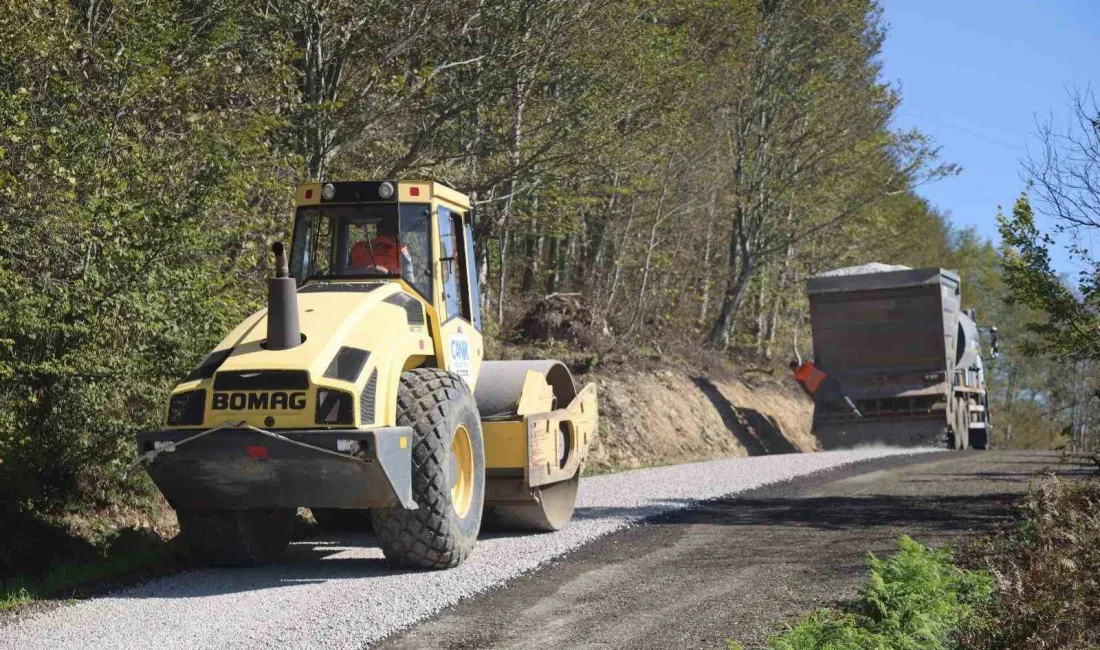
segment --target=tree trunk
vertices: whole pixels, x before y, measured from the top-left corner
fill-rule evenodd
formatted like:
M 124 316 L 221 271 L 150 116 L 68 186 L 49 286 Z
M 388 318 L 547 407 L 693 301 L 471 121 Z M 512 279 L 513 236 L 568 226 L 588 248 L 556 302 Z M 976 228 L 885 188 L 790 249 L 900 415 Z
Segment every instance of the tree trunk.
M 766 305 L 767 299 L 767 295 L 768 273 L 760 274 L 760 279 L 756 299 L 756 316 L 755 349 L 758 354 L 762 354 L 764 345 L 767 313 Z
M 607 224 L 613 217 L 617 202 L 620 174 L 617 168 L 613 175 L 612 188 L 602 215 L 596 221 L 594 228 L 596 232 L 590 241 L 588 260 L 590 269 L 598 271 L 603 264 L 603 257 L 605 253 L 606 245 Z
M 537 237 L 533 235 L 528 235 L 524 237 L 524 254 L 525 258 L 524 271 L 521 286 L 521 293 L 526 295 L 535 289 L 536 271 L 539 263 L 538 256 L 538 244 L 541 237 Z M 538 224 L 537 219 L 533 224 L 533 231 L 538 231 Z
M 547 274 L 545 284 L 545 293 L 550 294 L 557 291 L 558 281 L 558 267 L 560 251 L 560 238 L 556 237 L 552 237 L 549 246 L 547 264 Z
M 742 301 L 752 273 L 755 271 L 748 244 L 741 235 L 733 234 L 731 238 L 730 263 L 730 278 L 718 316 L 709 336 L 709 342 L 712 346 L 720 347 L 724 350 L 728 349 L 734 320 Z
M 672 164 L 673 158 L 670 154 L 662 181 L 661 191 L 657 202 L 655 219 L 651 229 L 643 267 L 643 274 L 638 293 L 633 316 L 626 333 L 628 337 L 634 330 L 644 310 L 646 291 L 650 274 L 653 254 L 658 242 L 657 236 L 661 225 L 668 215 L 665 209 L 665 202 L 667 194 L 669 175 Z
M 622 266 L 625 256 L 627 248 L 626 244 L 629 236 L 636 212 L 637 204 L 637 196 L 631 202 L 630 208 L 628 212 L 628 218 L 616 252 L 616 257 L 611 285 L 608 293 L 608 297 L 603 309 L 604 316 L 610 311 L 611 307 L 614 302 L 621 277 Z
M 497 325 L 503 324 L 506 289 L 507 252 L 509 240 L 511 239 L 509 230 L 505 228 L 500 238 L 500 247 L 499 258 L 500 262 L 499 277 L 497 299 Z
M 716 216 L 717 185 L 711 192 L 707 210 L 707 224 L 705 233 L 704 248 L 702 259 L 702 271 L 701 302 L 699 314 L 700 324 L 706 321 L 709 305 L 711 278 L 711 247 Z

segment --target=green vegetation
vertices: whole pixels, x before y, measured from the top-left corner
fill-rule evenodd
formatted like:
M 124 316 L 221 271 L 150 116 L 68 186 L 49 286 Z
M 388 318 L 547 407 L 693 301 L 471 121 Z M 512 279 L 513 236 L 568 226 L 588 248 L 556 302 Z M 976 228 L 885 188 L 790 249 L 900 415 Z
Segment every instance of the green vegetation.
M 1056 366 L 1063 379 L 1045 384 L 1037 403 L 1045 403 L 1042 416 L 1060 424 L 1064 440 L 1073 448 L 1088 451 L 1100 450 L 1100 442 L 1093 433 L 1100 422 L 1100 280 L 1100 261 L 1085 244 L 1093 240 L 1100 223 L 1100 109 L 1091 90 L 1075 92 L 1070 103 L 1072 118 L 1065 127 L 1056 127 L 1052 119 L 1039 125 L 1037 153 L 1022 163 L 1028 191 L 1019 197 L 1009 215 L 999 215 L 1006 297 L 1011 306 L 1033 314 L 1021 323 L 1028 336 L 1023 350 L 1041 363 Z M 1070 259 L 1079 270 L 1076 278 L 1063 278 L 1052 267 L 1050 250 L 1061 244 L 1066 247 Z M 1049 226 L 1040 229 L 1038 218 Z
M 968 545 L 966 562 L 955 561 L 949 548 L 930 550 L 904 535 L 899 541 L 899 552 L 889 560 L 870 559 L 871 580 L 860 589 L 858 600 L 837 609 L 820 609 L 768 639 L 769 650 L 1073 650 L 1094 650 L 1100 646 L 1100 478 L 1077 481 L 1048 477 L 1033 486 L 1020 508 L 1019 521 L 1002 531 Z M 730 649 L 742 647 L 730 640 Z
M 971 623 L 993 599 L 994 585 L 992 577 L 986 573 L 956 568 L 950 549 L 928 549 L 904 535 L 899 541 L 899 553 L 887 560 L 879 560 L 872 555 L 869 562 L 871 573 L 870 582 L 861 589 L 858 600 L 847 610 L 819 610 L 768 641 L 771 650 L 946 650 L 957 647 L 954 642 L 958 629 Z
M 34 543 L 39 547 L 35 563 L 24 566 L 0 582 L 0 611 L 46 598 L 62 598 L 83 596 L 90 587 L 114 583 L 119 580 L 132 581 L 138 576 L 158 574 L 178 567 L 177 556 L 161 537 L 151 530 L 125 529 L 120 531 L 112 530 L 105 521 L 99 522 L 80 536 L 62 534 L 45 522 L 29 522 L 25 532 L 36 535 Z
M 1069 481 L 1051 478 L 1034 487 L 1023 505 L 1020 525 L 983 542 L 980 551 L 983 567 L 996 578 L 998 598 L 988 614 L 989 624 L 972 629 L 963 637 L 964 647 L 970 650 L 1007 650 L 1021 648 L 1032 650 L 1094 650 L 1100 647 L 1100 479 Z
M 143 526 L 119 527 L 119 520 L 133 521 L 140 513 L 127 512 L 114 514 L 95 514 L 66 518 L 25 517 L 20 522 L 23 538 L 9 541 L 2 549 L 10 555 L 2 559 L 25 558 L 31 560 L 0 580 L 0 612 L 41 600 L 79 598 L 186 568 L 186 557 L 176 540 L 167 540 L 162 532 Z M 317 522 L 300 509 L 294 525 L 293 539 L 303 539 L 317 534 Z M 172 525 L 162 519 L 159 524 Z
M 130 432 L 158 424 L 168 384 L 199 359 L 261 297 L 256 271 L 265 240 L 278 232 L 270 209 L 285 210 L 286 195 L 268 191 L 294 177 L 273 150 L 282 75 L 241 74 L 238 70 L 266 71 L 269 57 L 276 57 L 256 20 L 243 21 L 244 7 L 212 11 L 200 22 L 175 20 L 186 3 L 160 2 L 103 4 L 96 3 L 6 2 L 0 20 L 0 264 L 0 450 L 0 523 L 20 512 L 60 512 L 74 503 L 103 504 L 135 491 L 135 482 L 120 491 L 119 474 L 133 453 Z M 3 529 L 19 530 L 18 521 Z
M 0 585 L 0 612 L 47 598 L 56 598 L 83 593 L 88 585 L 105 583 L 124 578 L 131 580 L 137 575 L 156 573 L 178 566 L 175 555 L 166 549 L 156 550 L 149 549 L 140 551 L 130 551 L 108 556 L 96 561 L 84 562 L 66 562 L 56 565 L 42 576 L 32 576 L 16 575 Z

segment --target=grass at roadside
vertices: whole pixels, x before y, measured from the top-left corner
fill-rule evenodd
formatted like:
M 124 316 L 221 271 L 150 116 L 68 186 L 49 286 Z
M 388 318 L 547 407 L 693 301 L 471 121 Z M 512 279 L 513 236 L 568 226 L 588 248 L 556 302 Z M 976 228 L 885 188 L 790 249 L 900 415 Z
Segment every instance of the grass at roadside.
M 989 624 L 963 631 L 962 646 L 968 650 L 1100 650 L 1100 481 L 1099 477 L 1086 481 L 1068 481 L 1051 478 L 1037 485 L 1023 504 L 1018 525 L 981 542 L 976 549 L 980 564 L 995 577 L 998 590 L 996 602 L 988 614 Z
M 770 637 L 766 645 L 770 650 L 1041 650 L 1100 650 L 1100 477 L 1073 482 L 1049 476 L 1035 485 L 1021 504 L 1018 520 L 998 533 L 979 540 L 968 547 L 966 567 L 956 563 L 949 549 L 929 549 L 904 536 L 899 540 L 899 552 L 889 560 L 870 559 L 871 578 L 860 590 L 857 601 L 837 608 L 818 610 Z M 742 648 L 736 642 L 729 641 L 730 650 Z
M 147 513 L 138 511 L 76 514 L 68 516 L 10 515 L 0 520 L 0 528 L 10 532 L 9 536 L 0 541 L 0 613 L 44 599 L 72 599 L 99 592 L 116 585 L 133 583 L 146 577 L 173 570 L 178 564 L 177 555 L 167 539 L 174 533 L 174 517 L 170 526 L 164 513 L 150 509 Z
M 871 579 L 861 590 L 858 600 L 844 609 L 821 609 L 768 640 L 771 650 L 948 650 L 957 629 L 970 623 L 992 602 L 994 591 L 993 578 L 985 572 L 962 569 L 955 566 L 950 549 L 929 549 L 904 535 L 899 541 L 899 553 L 887 560 L 870 557 Z M 742 646 L 730 641 L 730 650 L 739 650 Z
M 186 567 L 184 549 L 164 531 L 157 532 L 149 528 L 125 528 L 108 530 L 95 535 L 85 532 L 79 535 L 55 522 L 46 522 L 39 518 L 9 520 L 13 530 L 19 530 L 28 535 L 38 534 L 51 549 L 42 553 L 50 559 L 32 568 L 16 571 L 0 572 L 0 612 L 10 611 L 43 600 L 64 600 L 86 597 L 175 572 Z M 305 509 L 299 511 L 294 530 L 294 539 L 304 539 L 316 533 L 316 523 Z M 1 569 L 16 564 L 9 560 Z M 18 557 L 7 548 L 9 557 Z
M 121 579 L 133 580 L 135 576 L 158 574 L 172 569 L 178 566 L 177 556 L 166 548 L 130 550 L 90 561 L 68 562 L 57 565 L 40 575 L 16 575 L 0 585 L 0 611 L 8 610 L 47 598 L 72 598 L 85 592 L 89 585 L 108 583 Z

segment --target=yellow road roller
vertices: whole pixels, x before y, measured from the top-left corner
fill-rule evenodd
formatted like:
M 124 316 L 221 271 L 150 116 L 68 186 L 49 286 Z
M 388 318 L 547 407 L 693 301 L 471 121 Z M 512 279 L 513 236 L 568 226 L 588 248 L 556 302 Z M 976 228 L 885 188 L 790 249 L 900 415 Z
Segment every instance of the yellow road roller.
M 285 551 L 299 506 L 336 518 L 368 520 L 387 559 L 397 565 L 433 569 L 455 567 L 470 555 L 483 521 L 527 531 L 556 531 L 572 518 L 581 468 L 599 418 L 594 385 L 577 390 L 568 367 L 557 361 L 485 361 L 470 204 L 468 197 L 436 181 L 389 181 L 310 183 L 297 189 L 292 245 L 274 244 L 275 274 L 268 281 L 268 305 L 239 324 L 170 394 L 165 429 L 137 434 L 138 459 L 179 516 L 182 545 L 200 561 L 215 564 L 269 563 Z

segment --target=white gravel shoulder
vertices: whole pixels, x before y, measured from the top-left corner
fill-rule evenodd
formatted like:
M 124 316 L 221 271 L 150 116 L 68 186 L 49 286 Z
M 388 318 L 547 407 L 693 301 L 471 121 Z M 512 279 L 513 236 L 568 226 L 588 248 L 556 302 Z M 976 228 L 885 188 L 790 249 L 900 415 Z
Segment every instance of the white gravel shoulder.
M 562 532 L 540 535 L 483 535 L 470 559 L 457 569 L 440 572 L 403 572 L 390 569 L 368 535 L 308 540 L 293 545 L 287 562 L 262 568 L 198 570 L 177 575 L 62 608 L 0 628 L 0 648 L 26 649 L 47 648 L 362 648 L 465 598 L 492 588 L 588 542 L 658 514 L 711 499 L 862 460 L 886 456 L 919 453 L 925 450 L 876 448 L 860 450 L 756 457 L 652 468 L 582 479 L 576 517 Z

